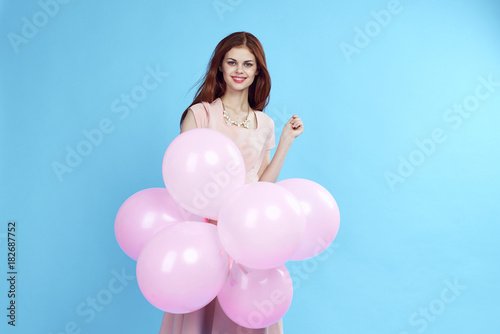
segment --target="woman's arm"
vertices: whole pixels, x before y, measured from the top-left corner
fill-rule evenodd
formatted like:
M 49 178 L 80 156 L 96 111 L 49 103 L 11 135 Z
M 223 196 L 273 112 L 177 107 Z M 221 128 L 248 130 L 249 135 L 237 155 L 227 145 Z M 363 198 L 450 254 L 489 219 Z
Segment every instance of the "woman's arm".
M 285 124 L 279 142 L 278 146 L 272 160 L 270 158 L 270 151 L 267 151 L 260 169 L 258 173 L 260 182 L 276 182 L 287 154 L 295 138 L 302 134 L 303 130 L 303 124 L 301 119 L 297 115 L 293 115 L 293 117 Z
M 183 122 L 181 128 L 181 133 L 182 133 L 189 130 L 197 128 L 197 126 L 193 112 L 191 109 L 189 109 Z M 212 224 L 217 225 L 217 221 L 216 220 L 208 219 L 208 222 Z
M 181 133 L 191 129 L 197 128 L 197 127 L 194 115 L 192 110 L 190 109 L 189 108 L 188 112 L 185 117 L 181 127 Z

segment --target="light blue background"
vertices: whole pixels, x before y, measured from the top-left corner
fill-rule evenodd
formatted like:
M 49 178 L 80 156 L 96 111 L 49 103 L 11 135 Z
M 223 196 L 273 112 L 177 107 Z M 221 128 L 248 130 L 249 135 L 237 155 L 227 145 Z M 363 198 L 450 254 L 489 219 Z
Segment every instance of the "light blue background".
M 391 1 L 266 1 L 262 0 L 176 1 L 71 1 L 62 5 L 38 32 L 15 50 L 8 33 L 22 35 L 23 17 L 30 21 L 42 10 L 38 1 L 0 1 L 0 150 L 1 154 L 0 237 L 2 278 L 0 282 L 2 333 L 64 333 L 65 326 L 78 328 L 83 333 L 157 333 L 163 314 L 144 299 L 134 279 L 118 283 L 112 280 L 116 272 L 134 275 L 135 263 L 120 250 L 114 235 L 114 219 L 120 205 L 137 190 L 162 186 L 161 163 L 166 147 L 177 134 L 179 117 L 192 99 L 195 89 L 189 90 L 202 75 L 216 43 L 231 32 L 247 30 L 259 38 L 265 49 L 273 86 L 267 112 L 280 128 L 293 113 L 302 116 L 306 132 L 295 142 L 279 178 L 299 177 L 314 180 L 331 191 L 341 210 L 341 228 L 330 253 L 320 259 L 287 264 L 296 285 L 293 303 L 284 319 L 285 333 L 500 333 L 499 278 L 500 154 L 500 5 L 495 0 L 457 1 L 401 0 L 385 26 L 376 23 L 373 12 L 386 11 Z M 18 220 L 18 274 L 17 327 L 7 326 L 6 231 L 8 219 Z M 67 145 L 74 149 L 85 137 L 82 132 L 97 128 L 103 119 L 109 119 L 113 130 L 104 135 L 101 143 L 60 181 L 52 167 L 53 162 L 65 163 Z M 141 85 L 149 67 L 169 73 L 125 118 L 111 109 L 112 102 Z M 454 104 L 471 103 L 481 79 L 491 76 L 498 86 L 480 88 L 480 93 L 490 95 L 456 129 L 445 117 Z M 402 160 L 413 158 L 421 163 L 391 188 L 384 173 L 397 173 Z M 342 52 L 342 42 L 355 46 L 356 29 L 371 29 L 369 41 L 348 57 Z M 429 140 L 434 129 L 441 129 L 443 141 L 436 144 L 428 156 L 419 155 L 417 141 Z M 109 282 L 115 284 L 112 299 L 92 316 L 87 301 L 109 291 Z M 447 286 L 454 283 L 461 286 L 454 293 Z

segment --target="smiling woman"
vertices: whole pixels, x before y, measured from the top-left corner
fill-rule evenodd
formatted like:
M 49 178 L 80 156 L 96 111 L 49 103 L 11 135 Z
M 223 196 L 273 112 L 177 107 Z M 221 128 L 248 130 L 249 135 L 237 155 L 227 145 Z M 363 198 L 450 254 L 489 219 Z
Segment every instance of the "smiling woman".
M 219 70 L 223 73 L 223 77 L 226 84 L 228 86 L 233 90 L 244 89 L 250 87 L 258 73 L 258 69 L 255 65 L 255 58 L 251 52 L 247 47 L 235 47 L 227 52 L 222 63 L 219 67 Z
M 181 116 L 181 132 L 196 128 L 211 128 L 223 133 L 232 139 L 242 154 L 245 164 L 247 184 L 261 181 L 276 182 L 288 151 L 295 138 L 303 132 L 303 125 L 301 119 L 295 115 L 285 124 L 274 156 L 271 161 L 270 150 L 275 147 L 274 121 L 262 111 L 268 105 L 271 83 L 262 46 L 256 37 L 246 32 L 236 32 L 221 40 L 214 51 L 207 71 L 192 103 Z M 175 314 L 165 313 L 159 334 L 172 334 L 201 333 L 207 334 L 228 333 L 283 334 L 282 320 L 263 328 L 246 328 L 232 321 L 225 313 L 216 298 L 200 310 L 185 314 Z M 217 225 L 217 221 L 211 220 L 209 222 Z
M 273 120 L 263 112 L 268 103 L 271 86 L 271 81 L 267 66 L 263 48 L 259 40 L 251 34 L 246 32 L 238 32 L 230 35 L 220 41 L 213 53 L 206 73 L 192 103 L 184 112 L 181 118 L 181 132 L 198 127 L 208 127 L 224 133 L 234 141 L 244 157 L 247 175 L 247 183 L 260 181 L 275 182 L 283 165 L 286 155 L 295 138 L 303 132 L 303 122 L 296 114 L 285 124 L 274 156 L 271 161 L 270 151 L 275 145 Z M 250 130 L 246 132 L 243 128 Z

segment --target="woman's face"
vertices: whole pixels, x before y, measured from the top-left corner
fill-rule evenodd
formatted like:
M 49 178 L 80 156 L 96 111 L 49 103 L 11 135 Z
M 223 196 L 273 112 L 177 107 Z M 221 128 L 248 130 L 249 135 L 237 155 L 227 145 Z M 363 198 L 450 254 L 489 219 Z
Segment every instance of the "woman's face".
M 238 91 L 248 89 L 253 82 L 255 77 L 258 73 L 257 64 L 255 57 L 247 47 L 241 46 L 243 47 L 235 47 L 228 51 L 225 56 L 219 69 L 222 71 L 224 79 L 226 83 L 226 89 Z

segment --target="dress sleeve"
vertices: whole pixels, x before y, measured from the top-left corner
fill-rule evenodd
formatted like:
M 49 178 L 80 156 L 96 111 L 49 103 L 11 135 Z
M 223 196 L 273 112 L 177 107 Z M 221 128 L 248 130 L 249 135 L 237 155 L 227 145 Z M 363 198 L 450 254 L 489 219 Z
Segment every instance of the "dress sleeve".
M 209 119 L 209 114 L 203 103 L 198 103 L 196 104 L 191 106 L 190 108 L 193 112 L 196 124 L 198 128 L 204 128 L 208 127 Z
M 274 122 L 270 117 L 269 119 L 269 128 L 270 134 L 266 143 L 265 150 L 269 150 L 274 148 L 276 146 L 275 141 L 275 133 Z

